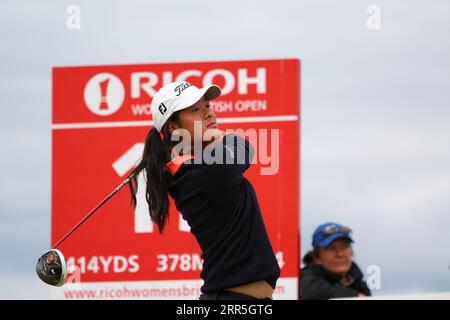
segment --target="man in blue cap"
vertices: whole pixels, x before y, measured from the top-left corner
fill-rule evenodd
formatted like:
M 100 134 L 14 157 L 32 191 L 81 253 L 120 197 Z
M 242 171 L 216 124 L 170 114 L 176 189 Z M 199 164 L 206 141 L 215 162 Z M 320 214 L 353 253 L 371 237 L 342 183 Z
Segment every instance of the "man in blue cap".
M 314 233 L 312 242 L 313 250 L 307 253 L 303 259 L 305 266 L 301 271 L 300 287 L 299 290 L 300 299 L 324 299 L 365 296 L 370 296 L 370 291 L 363 279 L 363 275 L 360 269 L 352 260 L 353 254 L 353 250 L 351 245 L 354 241 L 351 237 L 351 229 L 336 223 L 330 222 L 321 225 L 317 227 Z

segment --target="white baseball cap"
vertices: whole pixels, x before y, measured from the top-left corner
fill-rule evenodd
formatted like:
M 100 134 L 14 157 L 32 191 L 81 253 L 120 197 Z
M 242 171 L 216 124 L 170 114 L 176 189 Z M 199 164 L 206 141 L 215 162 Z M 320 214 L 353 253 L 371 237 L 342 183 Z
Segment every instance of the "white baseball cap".
M 216 85 L 211 85 L 200 89 L 186 81 L 178 81 L 166 85 L 159 89 L 155 96 L 153 98 L 151 104 L 151 110 L 155 127 L 160 133 L 163 126 L 174 112 L 187 108 L 193 105 L 197 102 L 204 96 L 208 100 L 214 99 L 221 95 L 221 88 Z

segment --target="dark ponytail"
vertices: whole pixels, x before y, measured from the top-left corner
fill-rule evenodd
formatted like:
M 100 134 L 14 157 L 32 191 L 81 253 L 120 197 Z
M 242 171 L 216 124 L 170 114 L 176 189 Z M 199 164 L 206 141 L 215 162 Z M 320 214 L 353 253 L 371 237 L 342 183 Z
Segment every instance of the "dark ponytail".
M 136 195 L 138 190 L 138 175 L 142 170 L 145 176 L 146 184 L 146 200 L 148 204 L 150 218 L 158 227 L 160 233 L 163 233 L 164 227 L 167 221 L 169 213 L 169 199 L 168 188 L 170 179 L 170 175 L 166 168 L 166 164 L 171 158 L 171 152 L 173 145 L 168 127 L 168 122 L 178 122 L 178 112 L 175 112 L 162 128 L 161 134 L 153 127 L 146 136 L 144 149 L 141 161 L 132 172 L 133 176 L 129 183 L 131 194 L 131 202 L 134 209 L 137 203 Z

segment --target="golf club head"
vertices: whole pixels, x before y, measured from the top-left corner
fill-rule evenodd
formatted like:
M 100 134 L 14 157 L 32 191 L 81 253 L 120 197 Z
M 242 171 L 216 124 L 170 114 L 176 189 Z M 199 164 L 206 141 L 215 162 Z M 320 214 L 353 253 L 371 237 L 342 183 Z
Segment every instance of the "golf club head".
M 42 281 L 50 285 L 59 287 L 63 285 L 66 281 L 67 273 L 67 269 L 66 262 L 62 253 L 62 252 L 56 249 L 51 249 L 41 256 L 38 260 L 36 266 L 36 270 L 37 274 Z

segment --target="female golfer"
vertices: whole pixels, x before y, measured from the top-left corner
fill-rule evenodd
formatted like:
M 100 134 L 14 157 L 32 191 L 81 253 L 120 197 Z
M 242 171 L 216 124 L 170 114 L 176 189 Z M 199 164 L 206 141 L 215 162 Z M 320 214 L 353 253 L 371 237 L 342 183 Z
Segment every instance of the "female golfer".
M 175 205 L 189 225 L 202 250 L 203 268 L 200 276 L 204 281 L 201 291 L 200 300 L 235 299 L 271 299 L 280 271 L 276 258 L 265 228 L 255 191 L 251 184 L 243 175 L 250 165 L 253 157 L 253 148 L 247 140 L 233 133 L 226 133 L 219 130 L 214 112 L 210 107 L 210 100 L 219 97 L 222 91 L 218 86 L 213 85 L 200 89 L 185 81 L 171 83 L 162 87 L 153 98 L 151 108 L 154 124 L 146 138 L 142 159 L 135 169 L 134 173 L 144 172 L 146 179 L 146 200 L 149 206 L 150 217 L 162 233 L 169 214 L 169 195 L 174 199 Z M 132 202 L 136 207 L 137 173 L 130 183 Z

